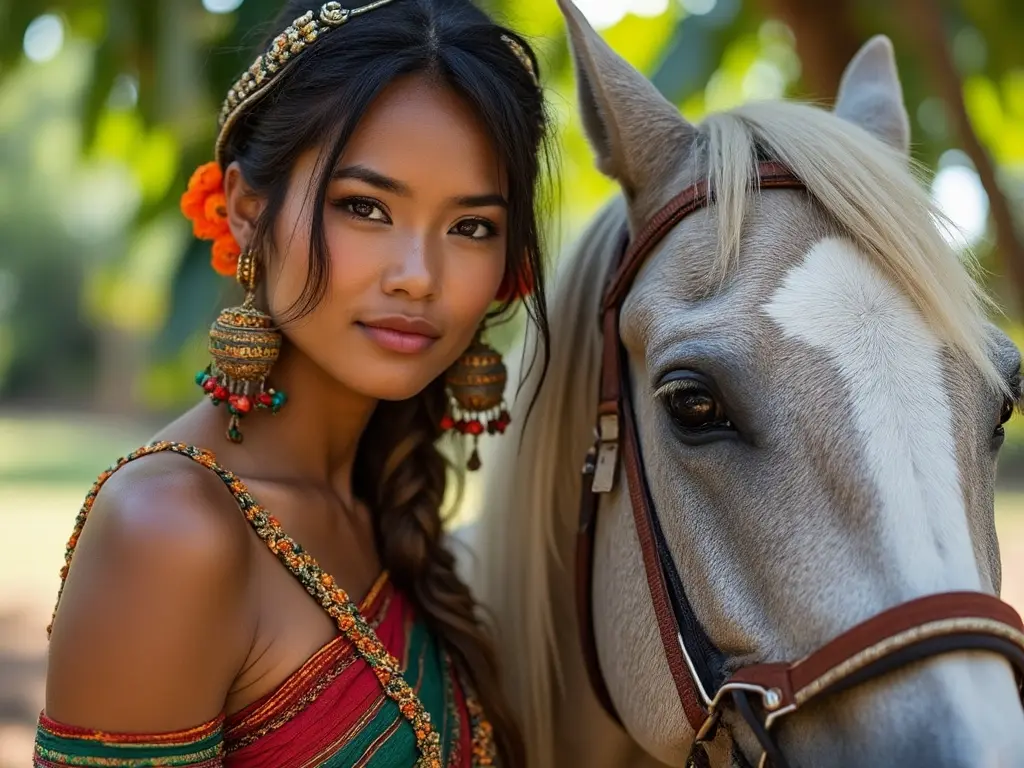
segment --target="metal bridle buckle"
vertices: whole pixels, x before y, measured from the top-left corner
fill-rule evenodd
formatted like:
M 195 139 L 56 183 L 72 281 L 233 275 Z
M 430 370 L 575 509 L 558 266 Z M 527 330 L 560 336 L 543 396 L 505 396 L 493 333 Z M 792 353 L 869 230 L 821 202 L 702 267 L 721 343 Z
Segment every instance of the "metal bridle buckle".
M 736 682 L 725 684 L 719 688 L 708 706 L 708 716 L 695 738 L 695 744 L 705 743 L 715 732 L 721 718 L 723 701 L 726 695 L 736 691 L 741 691 L 747 693 L 754 693 L 760 696 L 762 708 L 768 713 L 764 723 L 765 731 L 770 731 L 772 725 L 780 718 L 790 713 L 796 709 L 796 705 L 782 706 L 784 701 L 782 693 L 778 688 L 767 688 L 753 684 Z M 766 768 L 768 756 L 763 749 L 758 764 L 758 768 Z
M 600 415 L 598 425 L 598 437 L 596 462 L 591 491 L 595 493 L 606 493 L 611 491 L 614 485 L 617 470 L 619 443 L 619 418 L 616 413 Z

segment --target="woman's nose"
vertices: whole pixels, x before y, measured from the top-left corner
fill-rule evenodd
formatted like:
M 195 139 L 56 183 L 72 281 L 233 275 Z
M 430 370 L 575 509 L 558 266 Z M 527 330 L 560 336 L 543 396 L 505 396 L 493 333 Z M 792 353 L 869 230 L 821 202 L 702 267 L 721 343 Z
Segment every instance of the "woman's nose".
M 439 282 L 440 260 L 437 253 L 437 248 L 427 237 L 415 237 L 406 241 L 385 272 L 382 287 L 386 294 L 403 294 L 408 298 L 414 300 L 423 300 L 431 298 L 436 294 Z

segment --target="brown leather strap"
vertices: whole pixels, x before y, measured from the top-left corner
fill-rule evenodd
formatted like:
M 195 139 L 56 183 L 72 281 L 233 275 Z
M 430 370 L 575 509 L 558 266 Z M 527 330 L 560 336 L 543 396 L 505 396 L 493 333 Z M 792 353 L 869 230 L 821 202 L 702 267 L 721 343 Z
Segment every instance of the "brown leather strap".
M 606 310 L 603 326 L 605 331 L 602 367 L 602 399 L 600 416 L 614 415 L 619 421 L 619 440 L 628 481 L 631 504 L 650 594 L 663 647 L 685 716 L 692 729 L 699 730 L 707 715 L 683 656 L 678 640 L 678 629 L 671 606 L 653 535 L 652 511 L 648 498 L 635 421 L 627 381 L 620 388 L 620 373 L 624 365 L 622 346 L 618 337 L 617 309 Z M 592 578 L 594 539 L 599 498 L 586 484 L 591 481 L 596 453 L 592 450 L 587 459 L 581 496 L 576 558 L 576 597 L 581 647 L 593 690 L 607 713 L 621 723 L 600 671 L 593 629 Z
M 603 310 L 621 306 L 639 271 L 653 250 L 668 233 L 687 216 L 713 202 L 709 197 L 707 181 L 701 181 L 691 185 L 674 197 L 654 215 L 633 239 L 628 249 L 613 270 L 606 284 L 602 306 Z M 765 161 L 758 164 L 758 173 L 755 179 L 759 188 L 780 188 L 803 189 L 804 184 L 783 165 L 777 162 Z
M 653 530 L 652 511 L 639 445 L 639 437 L 632 407 L 628 382 L 623 382 L 622 434 L 623 458 L 634 521 L 641 549 L 646 577 L 657 621 L 660 638 L 685 716 L 690 726 L 696 733 L 707 718 L 705 706 L 684 658 L 679 639 L 681 635 L 669 597 L 664 573 L 658 555 Z M 623 345 L 616 343 L 616 349 L 621 350 Z
M 603 347 L 601 369 L 600 398 L 598 408 L 598 417 L 605 415 L 620 415 L 621 407 L 621 373 L 619 369 L 620 359 L 617 349 L 619 346 L 618 307 L 612 307 L 603 311 L 601 321 L 603 337 L 602 343 Z
M 794 663 L 774 663 L 754 665 L 738 670 L 727 683 L 744 683 L 777 690 L 782 696 L 781 707 L 797 707 L 826 692 L 865 665 L 917 642 L 944 634 L 981 634 L 1004 638 L 1024 650 L 1024 624 L 1014 609 L 997 598 L 983 593 L 954 592 L 926 596 L 894 607 L 851 628 L 808 656 Z
M 597 451 L 591 450 L 586 458 L 583 473 L 583 487 L 580 498 L 579 519 L 577 535 L 575 568 L 576 602 L 578 633 L 587 673 L 592 689 L 605 712 L 618 723 L 623 725 L 601 674 L 593 628 L 592 575 L 598 495 L 590 491 L 589 485 L 593 479 Z

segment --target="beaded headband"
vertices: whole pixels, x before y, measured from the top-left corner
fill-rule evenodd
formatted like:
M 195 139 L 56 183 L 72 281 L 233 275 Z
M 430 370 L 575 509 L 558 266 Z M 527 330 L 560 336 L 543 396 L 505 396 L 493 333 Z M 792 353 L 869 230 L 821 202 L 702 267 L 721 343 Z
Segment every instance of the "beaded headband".
M 231 128 L 242 113 L 251 105 L 267 93 L 271 84 L 288 63 L 322 36 L 342 26 L 350 19 L 389 4 L 395 0 L 377 0 L 356 9 L 346 9 L 338 2 L 327 2 L 317 11 L 309 11 L 297 19 L 272 41 L 267 51 L 260 55 L 230 89 L 222 106 L 219 118 L 219 131 L 215 151 L 217 161 L 222 164 L 224 144 Z
M 508 46 L 530 76 L 535 87 L 539 88 L 540 84 L 536 72 L 533 61 L 519 42 L 513 38 L 506 34 L 501 34 L 501 40 Z
M 309 11 L 297 19 L 272 41 L 267 51 L 260 55 L 228 91 L 219 115 L 219 131 L 215 148 L 216 161 L 223 167 L 223 151 L 229 131 L 245 110 L 268 92 L 270 86 L 287 64 L 321 37 L 342 26 L 352 18 L 390 4 L 393 0 L 377 0 L 355 9 L 343 8 L 340 2 L 327 2 L 317 11 Z M 528 72 L 535 86 L 539 88 L 539 83 L 533 62 L 520 43 L 508 35 L 502 33 L 501 38 Z

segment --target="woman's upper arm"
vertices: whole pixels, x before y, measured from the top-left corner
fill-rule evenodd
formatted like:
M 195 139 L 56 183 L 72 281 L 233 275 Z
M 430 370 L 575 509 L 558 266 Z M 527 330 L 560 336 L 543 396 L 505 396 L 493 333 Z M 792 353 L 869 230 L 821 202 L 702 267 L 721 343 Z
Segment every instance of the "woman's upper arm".
M 160 733 L 189 728 L 220 716 L 229 688 L 246 658 L 253 626 L 245 606 L 249 545 L 245 522 L 215 475 L 198 467 L 181 467 L 181 458 L 153 457 L 115 473 L 98 496 L 78 542 L 50 639 L 45 715 L 61 723 L 106 731 Z

